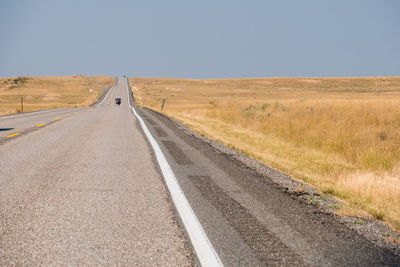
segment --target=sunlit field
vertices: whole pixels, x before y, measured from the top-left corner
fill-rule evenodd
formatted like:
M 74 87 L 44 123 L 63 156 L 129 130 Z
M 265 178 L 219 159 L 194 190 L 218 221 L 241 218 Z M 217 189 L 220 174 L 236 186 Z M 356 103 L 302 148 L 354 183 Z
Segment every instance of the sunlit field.
M 0 115 L 22 112 L 21 101 L 23 97 L 23 112 L 45 109 L 68 107 L 80 107 L 88 105 L 94 102 L 100 94 L 105 88 L 114 84 L 114 78 L 106 76 L 92 76 L 92 77 L 80 75 L 75 76 L 55 77 L 28 77 L 0 78 Z M 92 93 L 88 90 L 92 88 Z
M 131 78 L 130 83 L 138 104 L 160 111 L 163 98 L 166 97 L 164 113 L 179 120 L 195 131 L 227 145 L 278 169 L 290 174 L 295 178 L 315 186 L 319 191 L 336 197 L 344 201 L 338 212 L 353 216 L 372 216 L 387 223 L 400 231 L 400 77 L 378 77 L 376 78 L 279 78 L 202 80 L 147 78 Z

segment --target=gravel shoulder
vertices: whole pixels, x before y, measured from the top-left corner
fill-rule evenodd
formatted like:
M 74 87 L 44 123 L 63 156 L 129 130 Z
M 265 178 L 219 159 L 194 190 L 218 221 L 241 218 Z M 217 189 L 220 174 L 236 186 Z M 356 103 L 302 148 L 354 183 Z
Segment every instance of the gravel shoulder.
M 390 228 L 381 222 L 373 219 L 361 219 L 338 216 L 331 207 L 338 204 L 337 200 L 319 194 L 313 187 L 295 180 L 288 175 L 276 170 L 206 137 L 198 135 L 177 121 L 155 111 L 141 108 L 140 111 L 153 134 L 160 143 L 170 161 L 174 172 L 177 172 L 184 189 L 198 197 L 187 197 L 194 202 L 194 211 L 202 216 L 202 211 L 198 212 L 195 209 L 205 209 L 199 203 L 203 201 L 216 208 L 218 213 L 225 217 L 225 224 L 235 228 L 235 221 L 223 212 L 234 213 L 241 209 L 245 215 L 255 217 L 255 220 L 237 225 L 233 232 L 239 233 L 246 224 L 252 224 L 258 227 L 269 226 L 264 231 L 272 231 L 278 242 L 282 241 L 292 249 L 294 253 L 292 263 L 310 265 L 319 265 L 315 263 L 355 265 L 396 265 L 400 263 L 399 246 L 388 241 L 386 237 L 397 235 Z M 198 175 L 203 171 L 197 171 L 205 166 L 197 166 L 202 160 L 192 153 L 193 149 L 200 151 L 204 157 L 213 162 L 214 166 L 208 166 L 208 175 Z M 268 210 L 265 214 L 277 220 L 263 218 L 254 214 L 261 210 Z M 235 191 L 240 192 L 244 191 L 249 195 L 247 200 L 234 195 Z M 262 259 L 254 250 L 251 245 L 244 242 L 249 247 L 255 258 Z M 224 178 L 217 176 L 221 170 L 227 178 L 225 184 L 221 182 Z M 225 251 L 219 250 L 224 260 L 225 254 L 233 253 L 228 249 Z M 229 206 L 236 206 L 235 210 L 222 210 Z M 228 197 L 225 201 L 220 201 L 224 195 Z M 214 228 L 205 223 L 205 228 Z M 214 243 L 220 242 L 216 236 Z M 295 250 L 305 245 L 305 249 Z M 299 255 L 302 261 L 295 260 Z M 339 261 L 340 256 L 347 260 Z M 179 152 L 183 152 L 184 156 L 179 156 Z M 241 240 L 246 239 L 239 234 Z M 232 189 L 232 184 L 238 187 Z M 231 263 L 236 263 L 234 258 Z M 217 243 L 217 252 L 219 247 Z
M 400 233 L 395 231 L 381 221 L 371 218 L 357 218 L 337 215 L 334 207 L 341 204 L 339 200 L 328 195 L 322 194 L 309 184 L 293 179 L 291 176 L 273 168 L 269 167 L 255 159 L 247 156 L 242 153 L 213 140 L 192 131 L 180 122 L 161 113 L 151 110 L 151 112 L 155 112 L 171 121 L 175 126 L 187 134 L 200 140 L 217 151 L 222 153 L 243 164 L 243 168 L 248 168 L 265 177 L 269 178 L 283 189 L 289 195 L 298 199 L 304 203 L 318 207 L 322 212 L 333 215 L 336 219 L 341 221 L 348 227 L 354 230 L 379 246 L 383 248 L 387 248 L 393 251 L 400 256 L 400 245 L 390 241 L 396 237 L 400 241 Z

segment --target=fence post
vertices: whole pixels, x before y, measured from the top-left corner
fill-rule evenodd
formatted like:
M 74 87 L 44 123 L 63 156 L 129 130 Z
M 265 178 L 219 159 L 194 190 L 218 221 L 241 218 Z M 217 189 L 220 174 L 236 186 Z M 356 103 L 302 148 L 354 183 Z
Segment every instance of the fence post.
M 161 108 L 161 113 L 163 110 L 166 99 L 166 96 L 165 98 L 164 96 Z

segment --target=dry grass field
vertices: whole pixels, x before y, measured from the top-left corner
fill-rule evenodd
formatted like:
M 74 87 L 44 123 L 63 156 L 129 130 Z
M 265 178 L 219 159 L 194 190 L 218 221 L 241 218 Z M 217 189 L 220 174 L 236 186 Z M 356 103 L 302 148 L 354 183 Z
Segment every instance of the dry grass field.
M 80 107 L 88 105 L 94 102 L 99 95 L 105 88 L 114 84 L 114 78 L 106 76 L 92 76 L 92 77 L 80 75 L 75 76 L 55 77 L 34 77 L 0 78 L 0 115 L 15 113 L 21 112 L 21 97 L 23 98 L 24 112 L 45 109 L 68 107 Z M 91 94 L 89 91 L 90 88 L 94 90 Z
M 149 78 L 131 78 L 130 83 L 138 104 L 160 111 L 162 100 L 166 96 L 164 113 L 179 120 L 195 131 L 225 144 L 316 187 L 319 191 L 337 197 L 343 201 L 339 212 L 351 216 L 372 216 L 389 224 L 400 231 L 400 77 L 376 77 L 372 78 L 278 78 L 202 80 Z

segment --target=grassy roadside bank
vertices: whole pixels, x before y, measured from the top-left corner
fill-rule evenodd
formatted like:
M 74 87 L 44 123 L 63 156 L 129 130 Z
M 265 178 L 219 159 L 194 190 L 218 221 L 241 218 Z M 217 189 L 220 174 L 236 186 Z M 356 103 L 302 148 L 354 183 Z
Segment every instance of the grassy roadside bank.
M 91 76 L 75 75 L 77 76 L 49 77 L 28 77 L 0 78 L 0 115 L 4 115 L 21 112 L 21 98 L 23 98 L 23 106 L 24 112 L 46 109 L 69 107 L 81 107 L 93 103 L 106 87 L 113 85 L 115 80 L 113 77 L 103 76 Z M 92 93 L 89 92 L 89 89 L 93 89 Z
M 335 196 L 344 201 L 339 212 L 346 215 L 357 216 L 372 216 L 389 224 L 396 230 L 400 230 L 400 77 L 376 77 L 372 78 L 282 78 L 201 80 L 146 78 L 131 78 L 130 82 L 138 104 L 160 111 L 162 100 L 166 97 L 164 112 L 181 121 L 195 131 L 221 142 L 284 172 L 313 185 L 321 192 Z

